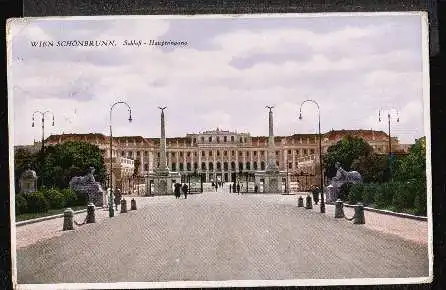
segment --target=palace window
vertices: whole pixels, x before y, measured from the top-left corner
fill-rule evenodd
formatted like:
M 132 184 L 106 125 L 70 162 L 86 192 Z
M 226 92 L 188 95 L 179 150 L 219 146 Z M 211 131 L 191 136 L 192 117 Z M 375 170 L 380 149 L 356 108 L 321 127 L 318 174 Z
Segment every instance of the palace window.
M 196 143 L 196 138 L 193 138 L 193 143 Z
M 179 170 L 182 171 L 184 170 L 184 165 L 185 164 L 181 163 L 179 165 Z
M 310 153 L 313 154 L 315 153 L 315 150 L 314 149 L 310 149 Z
M 257 156 L 257 151 L 254 151 L 253 154 L 255 156 Z
M 231 162 L 231 170 L 234 171 L 236 170 L 236 167 L 235 162 Z
M 220 171 L 221 169 L 221 163 L 219 162 L 217 162 L 217 170 Z
M 227 156 L 227 151 L 224 151 L 224 156 Z
M 234 136 L 231 136 L 231 142 L 234 142 Z
M 217 150 L 217 156 L 220 156 L 220 152 L 221 151 Z
M 205 152 L 204 151 L 200 152 L 203 154 L 200 154 L 204 157 L 205 156 Z
M 144 154 L 144 156 L 147 156 L 148 155 L 148 151 L 145 151 Z
M 228 169 L 228 163 L 226 162 L 224 162 L 224 170 L 227 171 Z
M 253 169 L 255 170 L 259 169 L 258 168 L 256 160 L 254 163 L 253 161 Z
M 291 169 L 292 167 L 292 163 L 290 163 L 292 162 L 288 163 L 288 168 Z
M 288 154 L 291 154 L 291 150 L 288 150 Z
M 149 169 L 148 165 L 146 162 L 144 165 L 144 171 L 148 171 Z
M 171 152 L 171 156 L 174 157 L 175 157 L 175 152 Z
M 209 156 L 212 156 L 212 151 L 209 151 Z
M 172 163 L 172 171 L 176 171 L 176 163 Z
M 194 163 L 194 170 L 197 170 L 198 168 L 198 163 Z
M 216 139 L 218 144 L 219 142 L 220 144 L 220 137 L 218 137 Z
M 243 152 L 239 152 L 239 157 L 242 157 L 243 156 Z
M 213 169 L 214 167 L 212 162 L 210 162 L 209 165 L 209 170 L 212 171 L 213 171 Z
M 187 165 L 187 171 L 190 171 L 191 169 L 191 163 L 188 162 Z
M 303 149 L 303 155 L 307 155 L 307 149 Z
M 201 164 L 201 170 L 205 171 L 206 169 L 206 164 L 207 163 L 203 162 Z
M 250 162 L 247 162 L 246 165 L 246 170 L 250 170 L 251 169 L 250 166 Z
M 201 137 L 201 142 L 204 143 L 204 137 Z
M 140 157 L 140 151 L 136 151 L 136 156 L 139 157 Z
M 280 155 L 279 154 L 279 151 L 276 151 L 276 156 Z
M 235 156 L 235 151 L 232 151 L 232 156 Z
M 160 152 L 157 152 L 158 159 L 160 156 Z M 131 158 L 131 151 L 129 155 L 130 155 Z
M 208 140 L 208 142 L 212 142 L 212 137 L 209 137 Z
M 128 152 L 128 157 L 131 158 L 133 157 L 133 152 L 131 151 Z M 158 154 L 159 154 L 159 153 L 158 152 Z
M 125 157 L 125 152 L 123 150 L 121 153 L 121 157 Z
M 242 170 L 243 168 L 243 163 L 241 162 L 240 161 L 238 166 L 239 170 Z
M 224 136 L 224 142 L 227 142 L 227 136 Z
M 265 170 L 265 163 L 263 160 L 261 163 L 261 170 Z
M 197 156 L 197 152 L 194 152 L 194 156 L 196 157 Z
M 183 156 L 183 152 L 179 152 L 179 156 L 182 157 Z
M 187 152 L 187 156 L 190 157 L 190 152 Z

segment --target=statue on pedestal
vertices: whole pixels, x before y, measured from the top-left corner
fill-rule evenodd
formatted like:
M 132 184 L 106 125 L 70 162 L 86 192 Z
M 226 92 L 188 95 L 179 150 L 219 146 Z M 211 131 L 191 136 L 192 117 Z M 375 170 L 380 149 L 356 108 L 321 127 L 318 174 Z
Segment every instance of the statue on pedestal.
M 88 203 L 92 203 L 99 207 L 103 207 L 104 197 L 103 199 L 104 192 L 100 184 L 96 182 L 94 176 L 95 168 L 90 167 L 88 173 L 84 176 L 79 176 L 73 177 L 69 183 L 70 188 L 77 192 L 85 194 L 88 198 Z
M 355 171 L 347 171 L 343 169 L 340 163 L 341 162 L 336 162 L 335 167 L 337 170 L 336 176 L 332 178 L 331 183 L 328 187 L 329 196 L 327 202 L 334 202 L 339 198 L 340 190 L 343 185 L 347 183 L 355 184 L 362 183 L 362 178 L 359 172 Z
M 29 162 L 27 165 L 27 169 L 24 171 L 19 180 L 20 192 L 25 194 L 28 193 L 32 193 L 37 191 L 37 185 L 36 187 L 38 177 L 37 176 L 35 171 L 31 169 L 31 165 Z

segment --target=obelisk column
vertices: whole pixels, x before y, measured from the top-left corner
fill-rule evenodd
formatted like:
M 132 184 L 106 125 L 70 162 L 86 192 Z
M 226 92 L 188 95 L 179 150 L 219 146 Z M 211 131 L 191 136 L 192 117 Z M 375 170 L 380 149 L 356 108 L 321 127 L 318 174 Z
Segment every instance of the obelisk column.
M 269 129 L 268 150 L 268 162 L 267 166 L 266 171 L 272 171 L 277 170 L 276 162 L 275 147 L 274 141 L 273 124 L 273 114 L 272 110 L 273 106 L 267 106 L 265 107 L 269 109 Z
M 169 169 L 167 165 L 166 150 L 166 141 L 165 130 L 165 126 L 164 109 L 168 108 L 166 107 L 158 107 L 161 111 L 161 129 L 160 148 L 160 160 L 159 165 L 160 163 L 159 170 L 162 171 L 169 171 Z

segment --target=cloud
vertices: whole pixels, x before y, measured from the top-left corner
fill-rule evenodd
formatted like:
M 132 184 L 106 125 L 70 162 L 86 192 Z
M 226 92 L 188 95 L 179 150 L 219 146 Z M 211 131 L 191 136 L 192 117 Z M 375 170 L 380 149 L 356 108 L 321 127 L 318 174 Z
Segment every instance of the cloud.
M 419 18 L 413 16 L 399 17 L 340 17 L 308 18 L 226 19 L 179 19 L 175 20 L 108 18 L 92 21 L 78 20 L 36 21 L 14 28 L 13 52 L 10 83 L 13 89 L 14 114 L 16 144 L 26 144 L 39 137 L 40 131 L 28 124 L 34 110 L 50 109 L 56 114 L 56 126 L 47 132 L 97 132 L 108 134 L 109 108 L 114 101 L 125 100 L 133 107 L 134 122 L 129 125 L 126 108 L 117 107 L 113 114 L 114 135 L 139 135 L 150 137 L 159 137 L 159 105 L 167 105 L 167 136 L 176 136 L 217 128 L 251 132 L 252 135 L 267 135 L 267 112 L 265 105 L 274 104 L 275 134 L 312 133 L 317 131 L 317 108 L 309 104 L 303 105 L 303 120 L 296 119 L 302 101 L 309 98 L 317 100 L 320 106 L 322 132 L 332 129 L 384 129 L 375 119 L 379 107 L 389 103 L 401 109 L 401 122 L 394 132 L 401 132 L 402 142 L 410 142 L 424 134 L 422 119 L 416 113 L 422 111 L 421 43 Z M 40 39 L 106 39 L 120 41 L 124 39 L 153 39 L 188 40 L 187 47 L 165 49 L 149 47 L 69 48 L 32 48 L 29 41 Z M 77 107 L 77 115 L 72 114 Z

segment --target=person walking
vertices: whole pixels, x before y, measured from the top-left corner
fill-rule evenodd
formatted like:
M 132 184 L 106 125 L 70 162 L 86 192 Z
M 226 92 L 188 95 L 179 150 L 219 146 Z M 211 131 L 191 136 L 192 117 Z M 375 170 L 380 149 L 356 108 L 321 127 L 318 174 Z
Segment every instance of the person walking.
M 174 186 L 174 190 L 175 198 L 177 199 L 181 198 L 180 197 L 181 184 L 177 183 L 176 182 Z
M 182 189 L 183 193 L 185 197 L 185 199 L 187 199 L 188 189 L 188 188 L 187 184 L 183 184 Z
M 116 189 L 115 191 L 114 204 L 115 202 L 116 211 L 118 211 L 118 205 L 120 204 L 122 196 L 120 189 Z
M 237 192 L 239 196 L 240 193 L 240 183 L 238 183 L 237 186 Z
M 230 184 L 229 187 L 229 193 L 233 192 L 232 191 L 232 184 Z

